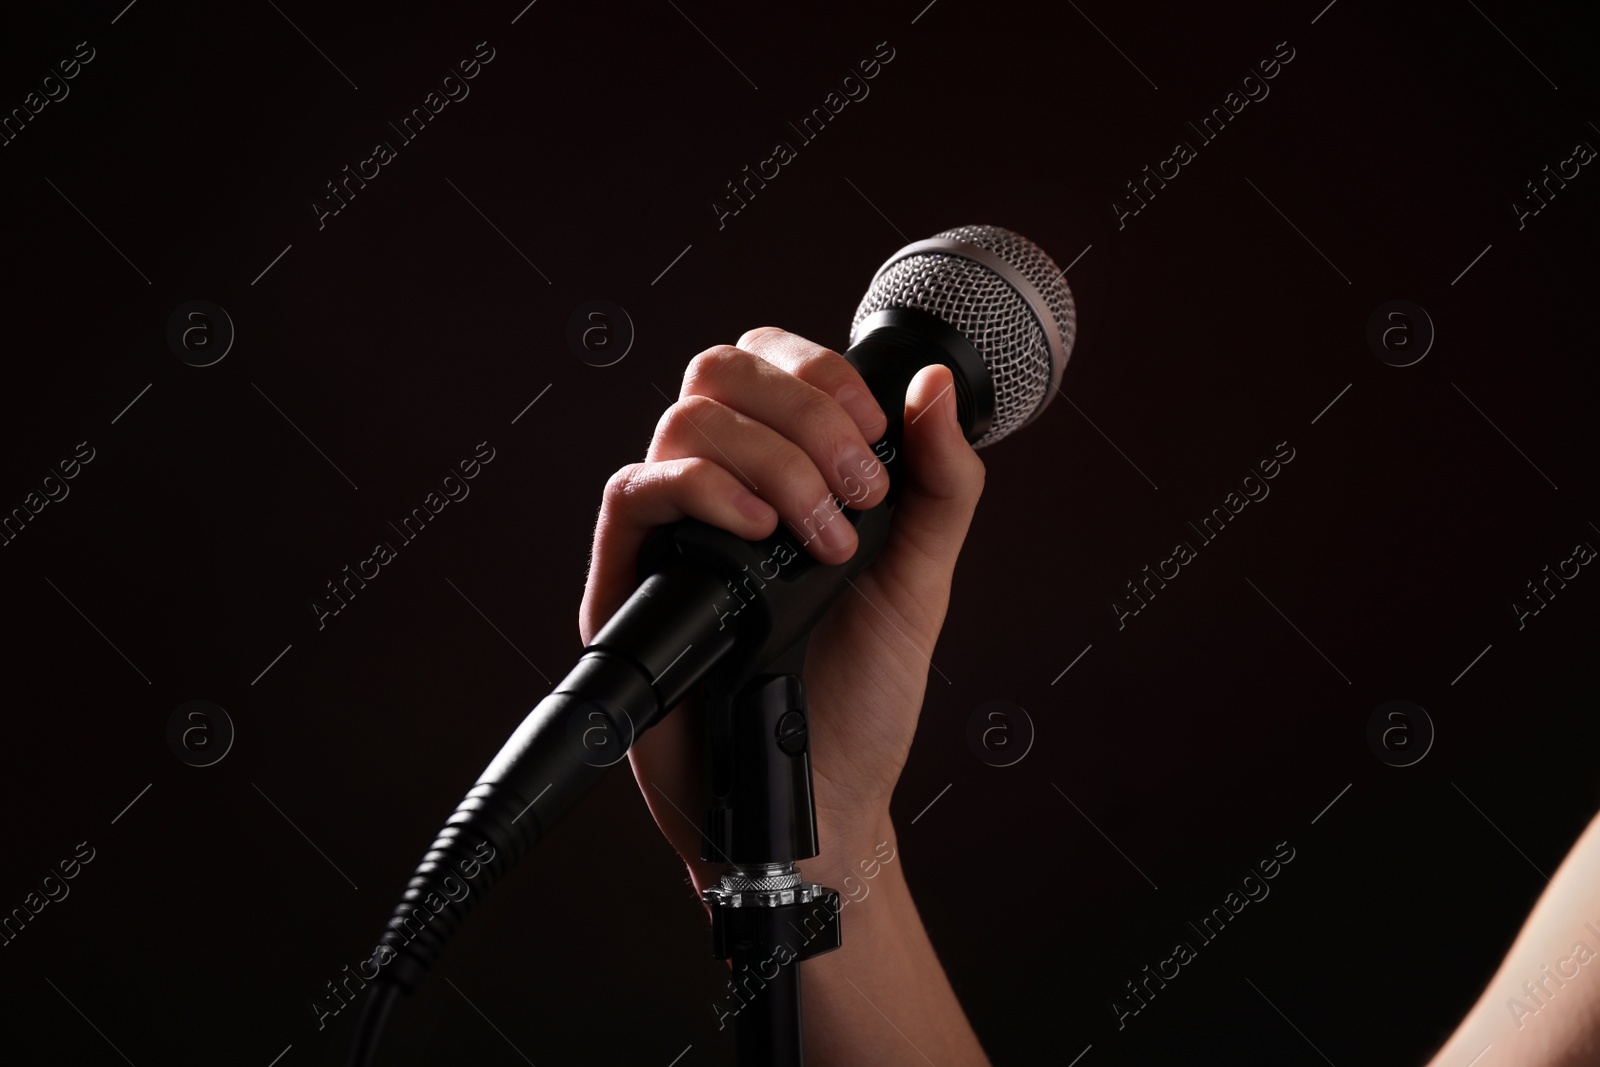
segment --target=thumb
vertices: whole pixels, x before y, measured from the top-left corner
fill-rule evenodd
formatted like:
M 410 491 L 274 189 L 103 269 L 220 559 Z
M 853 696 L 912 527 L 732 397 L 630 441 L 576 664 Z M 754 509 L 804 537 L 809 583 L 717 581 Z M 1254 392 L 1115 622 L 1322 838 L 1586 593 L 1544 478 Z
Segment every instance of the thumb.
M 942 365 L 931 365 L 920 370 L 908 387 L 903 427 L 901 474 L 903 485 L 895 511 L 890 539 L 874 567 L 889 589 L 904 590 L 906 597 L 941 619 L 948 596 L 951 577 L 985 480 L 984 465 L 965 437 L 957 418 L 956 396 L 951 371 Z

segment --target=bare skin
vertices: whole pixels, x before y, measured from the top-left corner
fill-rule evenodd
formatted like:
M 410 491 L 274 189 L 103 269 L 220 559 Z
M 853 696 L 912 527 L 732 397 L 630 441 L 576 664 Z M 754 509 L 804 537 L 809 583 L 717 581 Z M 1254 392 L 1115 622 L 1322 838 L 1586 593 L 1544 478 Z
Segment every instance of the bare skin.
M 821 855 L 802 864 L 807 879 L 840 888 L 847 900 L 844 948 L 806 963 L 804 1014 L 809 1064 L 989 1064 L 953 993 L 912 902 L 888 805 L 915 733 L 933 648 L 944 620 L 954 567 L 984 482 L 984 466 L 958 429 L 949 371 L 929 366 L 912 383 L 905 406 L 904 485 L 888 546 L 814 630 L 805 667 Z M 824 563 L 842 563 L 856 550 L 855 535 L 845 521 L 816 522 L 829 492 L 856 508 L 872 507 L 884 497 L 888 478 L 869 447 L 885 430 L 886 420 L 856 373 L 838 354 L 777 328 L 763 328 L 695 357 L 685 375 L 679 398 L 661 418 L 644 461 L 619 470 L 606 485 L 579 622 L 585 645 L 633 591 L 636 558 L 646 536 L 659 526 L 690 516 L 755 541 L 784 524 Z M 1600 1063 L 1600 822 L 1596 817 L 1558 870 L 1487 989 L 1428 1067 L 1578 1067 Z M 690 702 L 640 740 L 629 753 L 635 777 L 659 828 L 683 858 L 696 893 L 715 882 L 722 868 L 699 861 L 698 817 L 702 794 L 700 710 Z
M 1431 1060 L 1429 1067 L 1465 1067 L 1488 1048 L 1476 1067 L 1589 1067 L 1600 1062 L 1600 819 L 1593 819 L 1551 880 L 1487 988 L 1448 1042 Z
M 846 899 L 844 948 L 804 964 L 804 1017 L 808 1064 L 987 1065 L 986 1058 L 942 970 L 910 896 L 888 807 L 916 730 L 932 652 L 946 613 L 955 563 L 983 485 L 985 469 L 958 426 L 949 370 L 925 367 L 911 383 L 905 407 L 903 484 L 888 545 L 813 631 L 805 667 L 820 854 L 800 865 L 808 880 L 839 888 Z M 818 524 L 816 509 L 830 491 L 853 508 L 873 507 L 887 492 L 887 474 L 871 453 L 888 422 L 859 376 L 837 353 L 770 326 L 746 333 L 735 346 L 712 348 L 690 362 L 679 398 L 662 416 L 644 461 L 619 470 L 606 486 L 579 620 L 585 645 L 633 591 L 637 553 L 650 530 L 689 516 L 752 540 L 770 535 L 782 520 L 823 563 L 841 563 L 856 551 L 855 531 L 840 517 Z M 636 743 L 629 754 L 635 777 L 659 828 L 684 860 L 696 892 L 716 882 L 722 868 L 699 860 L 698 818 L 703 800 L 700 709 L 687 703 Z

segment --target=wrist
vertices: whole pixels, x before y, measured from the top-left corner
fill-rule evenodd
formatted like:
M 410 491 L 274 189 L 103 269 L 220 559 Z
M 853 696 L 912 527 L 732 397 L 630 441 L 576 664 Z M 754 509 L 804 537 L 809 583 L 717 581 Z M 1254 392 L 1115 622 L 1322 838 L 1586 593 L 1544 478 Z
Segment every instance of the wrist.
M 898 845 L 896 831 L 886 809 L 867 818 L 853 817 L 848 828 L 834 827 L 832 833 L 826 822 L 819 826 L 820 851 L 817 856 L 796 862 L 806 880 L 838 891 L 844 901 L 862 899 L 887 868 L 898 868 Z

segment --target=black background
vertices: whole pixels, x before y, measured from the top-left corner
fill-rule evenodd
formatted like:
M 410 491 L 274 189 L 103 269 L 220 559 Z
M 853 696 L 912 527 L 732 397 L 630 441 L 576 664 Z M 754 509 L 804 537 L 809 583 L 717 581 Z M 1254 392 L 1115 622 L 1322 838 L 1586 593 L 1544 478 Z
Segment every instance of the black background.
M 318 1030 L 309 1001 L 369 949 L 423 847 L 502 740 L 580 651 L 575 625 L 594 513 L 608 473 L 638 457 L 691 355 L 768 323 L 838 346 L 873 269 L 899 245 L 969 221 L 1016 228 L 1066 265 L 1081 317 L 1063 403 L 993 450 L 913 752 L 894 801 L 903 865 L 951 980 L 995 1063 L 1105 1062 L 1422 1063 L 1480 992 L 1551 872 L 1599 805 L 1594 603 L 1588 568 L 1519 631 L 1511 599 L 1596 530 L 1592 355 L 1596 178 L 1587 167 L 1519 231 L 1512 199 L 1596 131 L 1592 39 L 1573 26 L 1581 7 L 1448 3 L 1033 4 L 958 1 L 754 6 L 703 0 L 632 4 L 210 5 L 120 0 L 3 16 L 0 105 L 10 110 L 84 39 L 96 56 L 0 155 L 8 358 L 0 410 L 7 512 L 84 440 L 96 457 L 0 554 L 6 622 L 3 910 L 85 840 L 96 859 L 0 953 L 7 1060 L 88 1063 L 341 1063 L 354 1011 Z M 731 1063 L 710 1003 L 721 987 L 700 908 L 625 771 L 617 771 L 482 908 L 391 1028 L 384 1063 L 508 1063 Z M 1110 1003 L 1283 840 L 1296 851 L 1270 890 L 1121 1031 Z M 485 439 L 496 458 L 421 536 L 320 631 L 309 602 Z M 1110 601 L 1284 440 L 1296 457 L 1227 530 L 1121 631 Z M 496 52 L 477 79 L 321 230 L 310 204 L 482 40 Z M 720 230 L 711 201 L 885 40 L 896 56 L 826 130 Z M 1295 56 L 1217 139 L 1119 230 L 1112 200 L 1285 40 Z M 1425 760 L 1401 770 L 1381 763 L 1364 739 L 1372 709 L 1397 697 L 1425 707 L 1438 733 Z M 225 307 L 238 337 L 221 363 L 188 367 L 164 341 L 172 309 L 196 297 Z M 238 735 L 222 763 L 186 767 L 164 739 L 174 708 L 197 697 L 225 707 Z M 564 339 L 572 310 L 599 297 L 626 307 L 638 337 L 620 364 L 586 366 Z M 994 698 L 1025 707 L 1038 736 L 1020 764 L 987 767 L 966 744 L 968 716 Z M 1425 307 L 1438 338 L 1420 364 L 1387 366 L 1364 340 L 1369 315 L 1391 298 Z

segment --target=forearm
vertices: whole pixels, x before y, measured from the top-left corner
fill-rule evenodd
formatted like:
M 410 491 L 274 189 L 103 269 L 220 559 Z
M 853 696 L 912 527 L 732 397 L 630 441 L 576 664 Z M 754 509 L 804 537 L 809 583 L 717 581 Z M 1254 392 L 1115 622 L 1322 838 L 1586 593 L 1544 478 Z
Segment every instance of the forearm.
M 886 814 L 869 830 L 799 866 L 808 880 L 839 890 L 844 903 L 840 912 L 843 947 L 803 964 L 802 991 L 807 1063 L 816 1067 L 857 1064 L 957 1067 L 989 1064 L 938 961 L 911 897 L 892 824 Z
M 1572 849 L 1536 905 L 1498 971 L 1466 1019 L 1431 1062 L 1436 1067 L 1463 1065 L 1491 1045 L 1495 1051 L 1484 1060 L 1484 1067 L 1573 1067 L 1600 1062 L 1600 820 L 1597 816 Z

